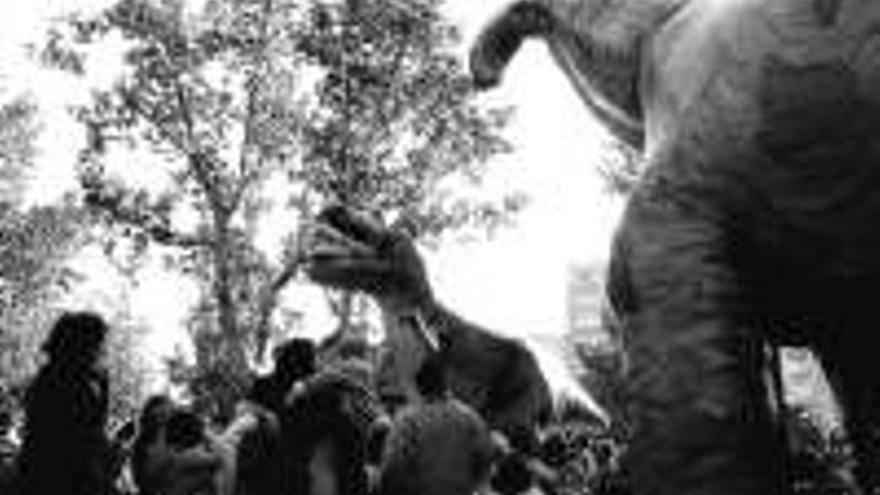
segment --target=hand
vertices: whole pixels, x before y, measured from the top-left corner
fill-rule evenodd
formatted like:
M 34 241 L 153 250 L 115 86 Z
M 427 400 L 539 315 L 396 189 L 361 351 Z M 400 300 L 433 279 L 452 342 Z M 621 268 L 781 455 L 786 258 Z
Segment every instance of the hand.
M 336 206 L 326 209 L 318 216 L 311 242 L 307 242 L 305 247 L 306 273 L 317 283 L 340 289 L 361 291 L 374 297 L 384 306 L 398 309 L 418 307 L 431 301 L 433 297 L 423 261 L 409 235 L 391 230 L 365 214 L 348 208 Z

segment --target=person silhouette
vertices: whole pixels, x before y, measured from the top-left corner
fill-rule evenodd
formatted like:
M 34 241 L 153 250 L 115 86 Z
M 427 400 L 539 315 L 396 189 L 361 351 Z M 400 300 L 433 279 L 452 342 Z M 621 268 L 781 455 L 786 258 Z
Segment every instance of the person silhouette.
M 44 495 L 52 493 L 64 493 L 68 495 L 101 495 L 109 492 L 112 481 L 108 477 L 111 448 L 105 430 L 108 412 L 108 376 L 100 361 L 109 327 L 99 315 L 88 312 L 69 312 L 59 316 L 42 348 L 48 359 L 26 392 L 24 434 L 19 463 L 19 488 L 21 495 Z

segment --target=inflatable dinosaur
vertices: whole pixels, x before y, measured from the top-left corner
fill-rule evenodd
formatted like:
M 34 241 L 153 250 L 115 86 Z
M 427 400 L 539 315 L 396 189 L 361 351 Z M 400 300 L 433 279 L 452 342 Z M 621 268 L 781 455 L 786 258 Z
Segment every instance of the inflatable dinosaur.
M 476 85 L 486 88 L 499 84 L 504 68 L 527 37 L 541 38 L 588 108 L 615 136 L 644 152 L 645 170 L 631 197 L 614 242 L 608 285 L 609 297 L 624 327 L 633 440 L 627 461 L 637 495 L 755 495 L 787 492 L 784 460 L 762 377 L 768 344 L 792 343 L 809 346 L 818 354 L 842 404 L 857 460 L 856 476 L 866 494 L 880 489 L 880 361 L 874 354 L 880 347 L 880 313 L 875 296 L 880 270 L 880 2 L 869 0 L 522 0 L 511 5 L 485 27 L 472 49 L 470 62 Z

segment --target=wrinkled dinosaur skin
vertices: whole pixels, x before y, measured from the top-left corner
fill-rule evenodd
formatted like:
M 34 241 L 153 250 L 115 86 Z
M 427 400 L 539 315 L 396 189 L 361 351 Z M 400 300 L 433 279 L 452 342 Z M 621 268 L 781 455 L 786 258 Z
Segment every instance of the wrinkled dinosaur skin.
M 486 88 L 498 83 L 503 69 L 526 36 L 541 37 L 586 104 L 614 135 L 642 150 L 648 167 L 631 197 L 613 246 L 607 290 L 625 331 L 633 441 L 628 461 L 637 495 L 762 495 L 786 492 L 783 457 L 762 377 L 767 343 L 807 344 L 818 354 L 845 410 L 847 427 L 856 445 L 858 480 L 867 493 L 880 489 L 880 360 L 875 357 L 880 339 L 880 314 L 874 296 L 880 275 L 880 2 L 871 0 L 538 0 L 518 2 L 488 24 L 470 54 L 475 83 Z

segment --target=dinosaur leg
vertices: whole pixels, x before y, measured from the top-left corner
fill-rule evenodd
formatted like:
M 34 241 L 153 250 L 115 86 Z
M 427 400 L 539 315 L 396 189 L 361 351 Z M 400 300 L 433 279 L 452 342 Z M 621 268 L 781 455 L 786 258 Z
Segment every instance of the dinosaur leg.
M 657 189 L 643 188 L 635 193 L 617 239 L 609 276 L 609 297 L 621 319 L 625 337 L 629 410 L 633 436 L 626 463 L 637 495 L 770 495 L 782 493 L 778 457 L 761 369 L 763 364 L 762 336 L 745 322 L 747 291 L 729 262 L 724 231 L 717 224 L 699 215 L 699 208 L 686 207 Z
M 865 495 L 880 493 L 880 360 L 877 356 L 880 340 L 877 336 L 877 329 L 880 324 L 880 318 L 874 317 L 849 319 L 844 332 L 839 328 L 833 328 L 834 335 L 817 345 L 817 350 L 826 372 L 845 413 L 847 431 L 855 449 L 857 463 L 855 475 Z

